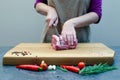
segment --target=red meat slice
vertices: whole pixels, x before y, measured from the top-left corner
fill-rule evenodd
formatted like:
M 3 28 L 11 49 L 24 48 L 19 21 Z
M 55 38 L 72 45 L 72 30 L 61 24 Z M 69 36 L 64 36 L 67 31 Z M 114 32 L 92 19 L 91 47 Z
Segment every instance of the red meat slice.
M 77 44 L 76 40 L 73 44 L 74 45 L 68 45 L 68 43 L 63 40 L 62 36 L 58 37 L 57 35 L 52 35 L 51 47 L 52 45 L 53 49 L 58 50 L 64 50 L 71 49 L 75 49 L 77 45 Z

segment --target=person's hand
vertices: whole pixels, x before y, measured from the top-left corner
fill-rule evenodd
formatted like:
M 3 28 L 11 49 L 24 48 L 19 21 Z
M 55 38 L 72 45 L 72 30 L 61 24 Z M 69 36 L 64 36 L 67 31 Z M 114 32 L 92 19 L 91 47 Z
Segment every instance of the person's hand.
M 62 30 L 61 34 L 63 38 L 68 44 L 69 45 L 73 45 L 74 42 L 77 42 L 76 35 L 75 27 L 73 26 L 75 26 L 73 22 L 69 20 L 65 22 L 62 28 Z
M 56 11 L 53 7 L 49 7 L 48 10 L 46 18 L 46 21 L 49 27 L 52 27 L 53 23 L 55 26 L 58 24 L 58 16 Z

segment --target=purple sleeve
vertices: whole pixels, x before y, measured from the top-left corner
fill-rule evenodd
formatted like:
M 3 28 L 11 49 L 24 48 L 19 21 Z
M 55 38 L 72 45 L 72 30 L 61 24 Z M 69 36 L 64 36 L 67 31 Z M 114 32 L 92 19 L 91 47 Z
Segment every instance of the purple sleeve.
M 97 23 L 100 21 L 102 14 L 102 0 L 91 0 L 89 11 L 89 12 L 93 12 L 97 13 L 97 14 L 99 17 L 99 19 Z M 34 3 L 34 7 L 36 7 L 36 4 L 40 2 L 47 4 L 47 0 L 36 0 L 35 5 Z
M 34 6 L 35 8 L 36 6 L 36 4 L 41 2 L 47 4 L 47 0 L 36 0 Z
M 97 15 L 99 16 L 99 20 L 95 23 L 98 23 L 100 20 L 102 16 L 102 0 L 91 0 L 89 11 L 89 12 L 93 12 L 97 13 Z

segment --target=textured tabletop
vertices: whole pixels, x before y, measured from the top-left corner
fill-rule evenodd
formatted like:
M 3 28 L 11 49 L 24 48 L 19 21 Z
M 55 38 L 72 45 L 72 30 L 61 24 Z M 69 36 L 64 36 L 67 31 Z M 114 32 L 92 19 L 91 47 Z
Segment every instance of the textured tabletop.
M 114 51 L 115 49 L 116 55 L 115 53 L 114 64 L 112 64 L 118 68 L 119 69 L 115 70 L 106 72 L 98 74 L 91 75 L 87 75 L 85 76 L 74 73 L 69 71 L 67 72 L 62 71 L 58 69 L 54 71 L 51 71 L 37 72 L 24 70 L 18 69 L 14 66 L 3 66 L 2 63 L 2 58 L 5 53 L 13 47 L 0 47 L 0 80 L 119 80 L 120 76 L 120 68 L 119 70 L 120 62 L 120 47 L 111 47 Z

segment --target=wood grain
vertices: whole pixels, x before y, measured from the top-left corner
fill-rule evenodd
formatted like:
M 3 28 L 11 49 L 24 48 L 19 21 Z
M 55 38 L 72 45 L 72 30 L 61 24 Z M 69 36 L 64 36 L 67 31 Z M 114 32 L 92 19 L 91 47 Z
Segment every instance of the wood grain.
M 40 64 L 42 60 L 45 60 L 46 63 L 51 64 L 59 65 L 63 64 L 70 65 L 77 65 L 78 62 L 83 61 L 88 65 L 98 64 L 101 63 L 106 63 L 111 64 L 115 61 L 114 60 L 115 51 L 114 51 L 105 45 L 101 43 L 79 43 L 76 49 L 66 50 L 56 51 L 53 49 L 52 48 L 50 43 L 23 43 L 19 44 L 15 47 L 8 51 L 3 57 L 3 64 L 6 65 L 10 65 L 27 64 Z M 15 51 L 21 52 L 24 51 L 28 51 L 32 54 L 30 56 L 29 54 L 24 56 L 20 54 L 18 55 L 20 56 L 15 55 L 14 53 L 14 55 L 11 53 Z

